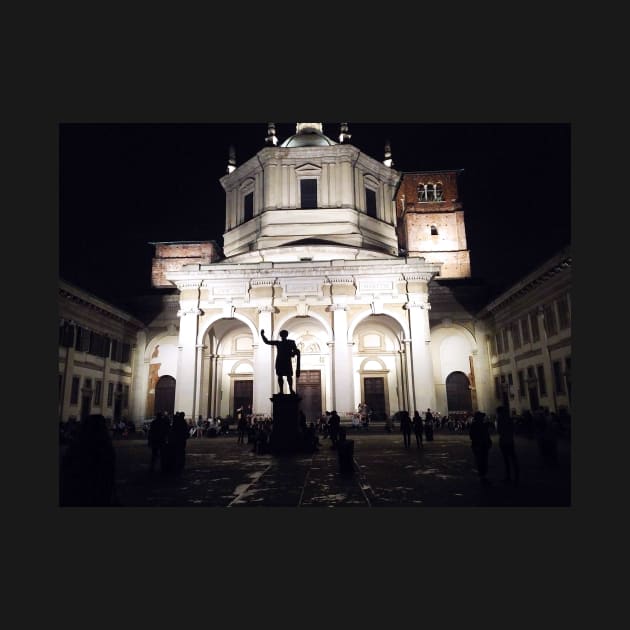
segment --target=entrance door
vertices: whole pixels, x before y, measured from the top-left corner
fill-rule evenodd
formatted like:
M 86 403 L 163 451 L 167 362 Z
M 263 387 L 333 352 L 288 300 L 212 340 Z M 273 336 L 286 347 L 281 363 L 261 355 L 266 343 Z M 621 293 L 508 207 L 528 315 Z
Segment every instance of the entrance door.
M 472 412 L 472 399 L 469 378 L 463 373 L 464 372 L 452 372 L 446 379 L 446 383 L 447 405 L 449 413 L 460 412 Z
M 301 398 L 300 407 L 306 417 L 307 422 L 317 422 L 322 413 L 321 394 L 321 370 L 305 370 L 301 371 L 299 379 L 297 379 L 296 392 Z
M 379 418 L 387 413 L 385 397 L 385 386 L 384 377 L 364 377 L 363 381 L 364 385 L 364 403 L 374 412 L 374 416 Z
M 167 412 L 172 416 L 174 412 L 175 392 L 176 380 L 171 376 L 161 376 L 158 381 L 155 388 L 155 398 L 154 411 L 156 415 L 160 412 Z
M 539 401 L 537 387 L 535 384 L 533 387 L 529 387 L 528 391 L 528 395 L 530 407 L 530 409 L 532 412 L 536 411 L 539 407 Z
M 236 418 L 236 410 L 242 406 L 244 410 L 250 409 L 253 401 L 253 380 L 234 380 L 234 391 L 232 411 L 232 416 Z
M 81 408 L 80 417 L 82 421 L 90 415 L 92 394 L 91 393 L 84 393 L 82 396 Z

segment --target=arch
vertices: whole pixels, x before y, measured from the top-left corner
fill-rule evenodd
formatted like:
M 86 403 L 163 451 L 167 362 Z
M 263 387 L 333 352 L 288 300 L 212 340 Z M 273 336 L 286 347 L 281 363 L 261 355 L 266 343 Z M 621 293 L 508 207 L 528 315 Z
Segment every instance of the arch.
M 357 316 L 348 327 L 348 333 L 346 341 L 348 343 L 353 339 L 357 327 L 369 317 L 375 315 L 370 308 L 370 310 L 366 310 L 358 314 Z M 390 318 L 400 326 L 400 330 L 405 338 L 409 336 L 407 325 L 405 321 L 397 315 L 387 312 L 379 313 L 379 316 Z M 392 332 L 396 335 L 396 331 L 392 328 Z
M 214 324 L 223 319 L 236 319 L 248 326 L 254 340 L 258 338 L 259 333 L 254 324 L 250 319 L 239 313 L 233 312 L 230 318 L 221 313 L 214 314 L 203 318 L 199 330 L 197 343 L 201 344 L 206 335 Z
M 333 340 L 333 332 L 329 323 L 320 315 L 314 312 L 309 312 L 306 318 L 304 317 L 297 318 L 296 314 L 287 314 L 284 318 L 277 320 L 274 326 L 274 331 L 278 331 L 286 327 L 287 323 L 294 319 L 297 319 L 299 324 L 303 324 L 308 318 L 314 319 L 322 325 L 329 340 Z
M 376 371 L 385 372 L 389 371 L 387 367 L 383 361 L 378 357 L 366 357 L 361 363 L 359 368 L 360 372 L 365 372 Z M 376 363 L 379 367 L 377 368 L 367 366 L 370 363 Z
M 143 355 L 144 363 L 150 363 L 151 359 L 157 345 L 163 345 L 163 340 L 167 338 L 174 337 L 179 341 L 178 334 L 173 334 L 173 331 L 168 330 L 161 333 L 152 338 L 146 345 Z
M 458 412 L 472 412 L 473 408 L 472 401 L 472 396 L 470 386 L 470 382 L 467 376 L 463 372 L 455 371 L 449 374 L 446 378 L 446 386 L 447 406 L 449 413 Z
M 448 323 L 441 323 L 431 327 L 430 331 L 432 343 L 438 345 L 446 337 L 454 332 L 463 336 L 467 339 L 470 345 L 471 349 L 476 351 L 478 349 L 477 342 L 473 334 L 465 327 L 459 324 L 450 322 Z
M 232 367 L 230 374 L 233 375 L 250 375 L 254 373 L 253 363 L 249 360 L 238 360 Z

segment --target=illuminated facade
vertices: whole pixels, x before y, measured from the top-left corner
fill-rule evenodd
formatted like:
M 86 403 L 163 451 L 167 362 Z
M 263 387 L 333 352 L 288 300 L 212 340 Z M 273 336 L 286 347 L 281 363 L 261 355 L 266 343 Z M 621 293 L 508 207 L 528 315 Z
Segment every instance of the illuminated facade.
M 487 321 L 493 332 L 488 341 L 488 352 L 490 357 L 495 407 L 502 404 L 518 415 L 525 410 L 532 411 L 542 406 L 554 411 L 571 408 L 571 305 L 572 257 L 568 247 L 550 259 L 488 304 L 478 315 Z
M 437 198 L 434 188 L 431 201 L 402 201 L 401 194 L 411 186 L 417 192 L 419 174 L 406 174 L 393 169 L 390 151 L 382 163 L 348 143 L 343 129 L 338 143 L 323 134 L 322 123 L 298 123 L 295 135 L 278 144 L 274 134 L 267 146 L 237 168 L 232 159 L 221 182 L 226 192 L 226 226 L 223 255 L 213 243 L 157 243 L 153 267 L 153 286 L 178 288 L 178 309 L 170 308 L 170 317 L 150 324 L 138 383 L 147 384 L 137 400 L 148 401 L 145 412 L 149 417 L 156 410 L 150 373 L 176 381 L 174 407 L 192 417 L 231 414 L 243 403 L 252 405 L 253 414 L 271 414 L 271 396 L 277 391 L 272 348 L 260 342 L 261 328 L 273 339 L 285 328 L 301 349 L 301 376 L 296 385 L 308 420 L 316 418 L 322 411 L 335 409 L 341 414 L 351 414 L 362 401 L 380 413 L 431 408 L 446 414 L 455 399 L 461 411 L 489 403 L 491 395 L 486 344 L 480 341 L 483 329 L 464 308 L 436 309 L 431 300 L 432 286 L 448 294 L 447 278 L 463 279 L 471 274 L 461 206 L 457 193 L 457 172 L 441 172 L 436 182 L 443 182 Z M 416 218 L 422 213 L 440 233 L 424 235 Z
M 481 310 L 486 302 L 482 285 L 472 281 L 463 207 L 458 191 L 459 170 L 404 173 L 394 169 L 390 149 L 380 162 L 349 143 L 350 135 L 343 122 L 338 143 L 324 134 L 321 123 L 298 123 L 295 134 L 280 143 L 270 123 L 266 146 L 238 167 L 231 153 L 227 173 L 220 181 L 226 193 L 224 246 L 222 250 L 213 241 L 154 243 L 152 286 L 173 291 L 138 303 L 152 312 L 125 320 L 125 343 L 132 343 L 130 362 L 114 367 L 123 384 L 130 387 L 127 413 L 137 424 L 160 410 L 184 411 L 188 418 L 232 415 L 240 405 L 250 405 L 254 414 L 271 415 L 271 397 L 278 389 L 274 368 L 274 349 L 261 341 L 260 330 L 276 340 L 280 330 L 286 329 L 301 351 L 301 377 L 295 382 L 307 420 L 315 420 L 323 411 L 335 409 L 344 417 L 365 401 L 377 414 L 391 414 L 402 409 L 423 411 L 429 408 L 442 414 L 480 409 L 490 414 L 503 399 L 504 390 L 497 386 L 524 373 L 531 386 L 530 362 L 538 379 L 538 364 L 549 379 L 554 370 L 563 375 L 570 393 L 570 330 L 497 353 L 495 331 L 511 326 L 517 304 L 519 311 L 531 313 L 539 301 L 551 300 L 560 319 L 563 291 L 568 294 L 570 273 L 558 293 L 514 288 Z M 79 416 L 79 407 L 67 405 L 72 386 L 65 377 L 60 344 L 61 417 Z M 87 366 L 95 361 L 84 356 L 79 390 L 85 389 L 85 405 L 96 378 Z M 552 400 L 543 396 L 539 402 L 551 408 L 569 401 L 559 392 Z M 507 399 L 519 411 L 536 400 Z M 93 411 L 108 411 L 108 408 L 92 404 Z
M 58 293 L 59 339 L 58 372 L 58 418 L 65 421 L 72 417 L 78 420 L 91 413 L 101 413 L 111 420 L 132 417 L 131 400 L 138 337 L 142 335 L 144 324 L 136 318 L 93 295 L 66 282 L 60 280 Z

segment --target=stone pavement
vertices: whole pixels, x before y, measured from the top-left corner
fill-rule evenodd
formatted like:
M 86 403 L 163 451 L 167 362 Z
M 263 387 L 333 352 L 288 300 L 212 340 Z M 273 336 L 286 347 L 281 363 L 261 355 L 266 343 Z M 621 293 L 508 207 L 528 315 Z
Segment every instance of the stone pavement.
M 541 461 L 536 441 L 518 436 L 516 445 L 521 471 L 521 482 L 517 488 L 503 482 L 503 463 L 496 435 L 492 436 L 494 444 L 490 452 L 488 477 L 492 485 L 482 487 L 477 477 L 468 436 L 448 433 L 436 433 L 434 441 L 424 443 L 424 449 L 418 449 L 412 435 L 412 448 L 404 449 L 401 433 L 388 434 L 371 428 L 369 432 L 348 433 L 348 438 L 354 440 L 354 473 L 341 474 L 336 453 L 325 438 L 316 453 L 279 457 L 253 454 L 250 444 L 237 444 L 236 435 L 212 438 L 190 438 L 187 443 L 185 471 L 179 477 L 171 478 L 149 473 L 150 452 L 145 439 L 119 439 L 114 441 L 116 451 L 117 493 L 120 506 L 147 507 L 320 507 L 428 507 L 571 506 L 571 446 L 567 441 L 560 441 L 558 466 L 551 468 Z

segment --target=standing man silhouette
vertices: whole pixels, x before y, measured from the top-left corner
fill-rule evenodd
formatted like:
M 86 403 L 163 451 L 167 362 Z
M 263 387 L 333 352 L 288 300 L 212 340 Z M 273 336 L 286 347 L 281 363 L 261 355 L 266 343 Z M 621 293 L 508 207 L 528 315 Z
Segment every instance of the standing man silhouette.
M 277 352 L 275 367 L 280 393 L 283 394 L 283 377 L 286 377 L 290 394 L 295 394 L 293 387 L 293 369 L 291 359 L 295 356 L 297 357 L 296 376 L 296 380 L 300 375 L 300 352 L 296 345 L 294 340 L 288 339 L 288 331 L 282 329 L 279 334 L 282 340 L 269 340 L 265 335 L 264 330 L 261 329 L 261 336 L 264 343 L 276 346 Z

